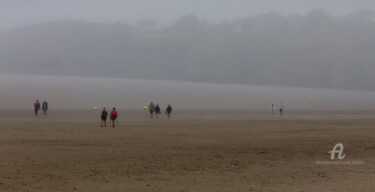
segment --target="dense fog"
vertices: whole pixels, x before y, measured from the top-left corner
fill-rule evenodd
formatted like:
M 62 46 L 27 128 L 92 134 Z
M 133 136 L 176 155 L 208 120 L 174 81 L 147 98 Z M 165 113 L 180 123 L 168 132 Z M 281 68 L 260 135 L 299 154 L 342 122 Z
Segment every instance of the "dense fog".
M 165 27 L 153 19 L 142 19 L 133 25 L 117 23 L 111 24 L 68 20 L 46 23 L 0 32 L 0 73 L 6 74 L 53 75 L 98 77 L 202 82 L 214 83 L 306 87 L 375 91 L 375 85 L 375 11 L 364 10 L 341 17 L 332 16 L 323 9 L 311 11 L 304 15 L 293 15 L 287 16 L 277 13 L 262 14 L 257 16 L 216 23 L 210 23 L 195 15 L 185 15 L 172 24 Z
M 217 109 L 222 110 L 253 110 L 262 111 L 267 114 L 272 103 L 274 102 L 276 110 L 281 101 L 285 104 L 286 111 L 303 110 L 347 110 L 351 111 L 360 110 L 373 110 L 375 107 L 373 100 L 375 93 L 371 92 L 349 91 L 303 88 L 262 86 L 236 85 L 225 85 L 205 83 L 179 82 L 140 80 L 97 78 L 67 77 L 44 77 L 17 75 L 0 75 L 0 88 L 1 92 L 0 101 L 0 109 L 33 109 L 33 105 L 36 99 L 48 101 L 50 110 L 69 109 L 84 109 L 91 110 L 94 106 L 103 107 L 116 107 L 122 110 L 143 110 L 143 106 L 147 106 L 152 101 L 160 105 L 163 111 L 169 103 L 177 112 L 186 109 L 200 110 L 202 109 L 213 110 Z
M 36 99 L 50 101 L 51 108 L 82 109 L 97 106 L 116 106 L 126 109 L 141 109 L 151 101 L 165 106 L 170 103 L 180 109 L 221 109 L 268 110 L 271 104 L 285 103 L 287 109 L 325 110 L 348 109 L 372 109 L 375 87 L 375 2 L 368 0 L 351 1 L 347 0 L 300 0 L 261 0 L 207 1 L 168 0 L 152 1 L 146 0 L 132 1 L 108 0 L 52 1 L 46 0 L 24 1 L 2 0 L 0 6 L 0 108 L 30 108 Z

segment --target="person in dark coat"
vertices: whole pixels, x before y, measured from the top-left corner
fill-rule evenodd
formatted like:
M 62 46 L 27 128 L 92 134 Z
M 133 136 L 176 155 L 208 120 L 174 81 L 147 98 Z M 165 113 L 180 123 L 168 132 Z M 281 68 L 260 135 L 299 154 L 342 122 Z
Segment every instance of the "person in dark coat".
M 172 108 L 170 104 L 169 104 L 167 108 L 166 107 L 166 112 L 169 120 L 170 116 L 170 115 L 172 111 Z
M 47 116 L 48 104 L 46 100 L 44 100 L 43 104 L 42 102 L 42 107 L 43 115 L 46 116 Z
M 104 107 L 101 113 L 101 127 L 103 127 L 103 123 L 104 123 L 104 127 L 106 127 L 106 121 L 108 114 L 108 113 Z
M 38 100 L 36 100 L 36 102 L 34 104 L 34 111 L 36 116 L 38 116 L 38 112 L 40 109 L 40 104 Z
M 161 111 L 159 106 L 157 103 L 155 109 L 156 119 L 158 119 L 158 115 L 162 112 L 159 111 Z

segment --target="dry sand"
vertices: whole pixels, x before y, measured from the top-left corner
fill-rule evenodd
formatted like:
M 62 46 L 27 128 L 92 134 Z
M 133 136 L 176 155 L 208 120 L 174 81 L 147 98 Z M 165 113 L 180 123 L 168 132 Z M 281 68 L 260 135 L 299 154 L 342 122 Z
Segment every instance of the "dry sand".
M 284 191 L 288 192 L 313 191 L 375 191 L 375 113 L 367 111 L 346 113 L 342 112 L 291 112 L 282 117 L 254 112 L 238 111 L 175 111 L 169 121 L 163 114 L 159 120 L 150 120 L 146 111 L 120 111 L 120 127 L 99 127 L 98 116 L 99 111 L 77 111 L 73 112 L 51 111 L 47 118 L 35 118 L 31 111 L 0 111 L 0 191 L 44 191 L 48 192 L 61 191 L 103 192 L 122 191 L 159 191 L 166 192 L 221 191 L 225 192 L 258 191 Z M 345 157 L 342 162 L 360 161 L 364 164 L 317 165 L 316 161 L 330 161 L 329 151 L 339 142 L 344 144 Z

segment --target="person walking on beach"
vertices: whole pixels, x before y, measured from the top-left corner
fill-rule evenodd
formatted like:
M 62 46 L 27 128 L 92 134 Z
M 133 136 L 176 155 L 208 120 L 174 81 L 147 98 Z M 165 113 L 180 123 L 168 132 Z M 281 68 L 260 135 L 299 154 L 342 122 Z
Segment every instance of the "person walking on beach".
M 103 127 L 103 123 L 104 123 L 104 127 L 106 127 L 106 121 L 108 114 L 108 113 L 104 107 L 101 113 L 101 127 Z
M 170 118 L 170 115 L 172 111 L 172 108 L 170 104 L 169 104 L 167 108 L 166 107 L 166 111 L 168 119 Z
M 274 115 L 274 104 L 272 102 L 271 107 L 271 113 L 270 111 L 271 115 Z
M 35 115 L 38 116 L 38 112 L 40 109 L 40 104 L 38 100 L 36 100 L 35 104 L 34 102 L 34 107 Z
M 283 115 L 284 105 L 282 101 L 279 108 L 281 109 L 279 109 L 280 111 L 280 116 L 282 116 Z
M 43 116 L 47 116 L 48 104 L 45 99 L 44 102 L 43 101 L 42 106 Z
M 116 110 L 116 108 L 113 108 L 112 112 L 111 110 L 111 115 L 112 127 L 115 127 L 115 122 L 117 118 L 118 114 Z
M 155 109 L 155 107 L 152 101 L 150 102 L 152 103 L 150 103 L 148 108 L 150 113 L 150 119 L 153 119 L 153 113 Z
M 158 115 L 162 112 L 160 112 L 160 108 L 158 104 L 156 104 L 155 111 L 156 119 L 158 119 Z

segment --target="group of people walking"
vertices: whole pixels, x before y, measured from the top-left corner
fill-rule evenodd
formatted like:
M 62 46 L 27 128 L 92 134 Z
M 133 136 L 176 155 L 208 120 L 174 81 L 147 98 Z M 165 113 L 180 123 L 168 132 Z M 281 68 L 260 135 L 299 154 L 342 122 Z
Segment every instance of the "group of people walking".
M 154 102 L 153 104 L 152 100 L 148 107 L 148 109 L 150 113 L 150 119 L 153 119 L 154 117 L 154 111 L 155 113 L 155 118 L 158 119 L 159 115 L 160 113 L 161 115 L 161 109 L 159 105 L 158 104 L 154 105 Z M 166 113 L 168 118 L 169 120 L 172 110 L 172 108 L 170 104 L 169 104 L 167 108 L 166 109 L 165 113 Z
M 154 112 L 155 114 L 155 118 L 158 119 L 160 114 L 161 114 L 161 109 L 159 105 L 157 103 L 155 106 L 152 100 L 148 107 L 148 111 L 150 112 L 150 119 L 154 119 Z M 38 116 L 38 112 L 41 108 L 43 112 L 42 116 L 47 116 L 48 104 L 46 100 L 45 99 L 41 106 L 38 99 L 34 104 L 35 115 Z M 118 113 L 114 107 L 113 108 L 110 114 L 110 118 L 112 123 L 112 127 L 115 127 L 117 118 L 118 118 Z M 107 112 L 105 107 L 104 107 L 101 113 L 101 127 L 106 127 L 106 121 L 108 116 L 108 112 Z M 169 120 L 172 110 L 172 108 L 170 104 L 166 108 L 165 112 L 167 116 Z M 283 115 L 284 107 L 284 105 L 282 101 L 279 106 L 280 117 L 281 116 Z M 274 104 L 271 104 L 271 115 L 275 114 L 274 113 L 274 108 L 275 108 Z
M 38 111 L 42 108 L 43 113 L 42 115 L 45 116 L 47 116 L 48 104 L 46 100 L 44 100 L 43 104 L 42 102 L 42 107 L 41 106 L 39 102 L 39 100 L 36 100 L 35 104 L 34 102 L 34 111 L 36 116 L 38 116 Z
M 160 107 L 158 104 L 154 105 L 153 102 L 151 102 L 148 108 L 148 109 L 150 113 L 150 119 L 153 119 L 154 117 L 154 113 L 155 111 L 155 116 L 157 120 L 161 111 Z M 116 123 L 116 121 L 118 118 L 118 113 L 116 110 L 116 108 L 113 108 L 110 114 L 110 118 L 112 123 L 112 127 L 115 127 Z M 108 115 L 108 111 L 107 113 L 105 106 L 101 112 L 101 127 L 106 127 L 106 122 Z M 165 112 L 169 120 L 170 116 L 172 109 L 171 105 L 168 105 Z
M 48 104 L 46 100 L 41 104 L 40 105 L 39 100 L 35 100 L 37 101 L 34 104 L 34 110 L 35 116 L 38 116 L 38 113 L 41 108 L 43 112 L 42 114 L 43 116 L 47 116 Z M 154 111 L 156 119 L 158 119 L 159 115 L 160 113 L 161 115 L 161 109 L 159 105 L 158 104 L 154 105 L 153 102 L 151 102 L 148 109 L 149 109 L 150 115 L 150 119 L 153 119 L 154 117 Z M 112 123 L 112 127 L 115 127 L 116 123 L 116 121 L 118 118 L 118 112 L 117 112 L 115 107 L 114 106 L 110 114 L 110 118 Z M 106 127 L 106 123 L 108 115 L 108 111 L 107 113 L 105 106 L 101 112 L 101 127 Z M 171 105 L 168 105 L 165 112 L 169 120 L 170 116 L 172 109 Z
M 104 107 L 101 113 L 101 127 L 104 127 L 102 126 L 106 127 L 106 121 L 108 116 L 108 112 L 107 112 L 105 107 Z M 115 127 L 115 122 L 117 118 L 118 114 L 116 110 L 117 109 L 113 107 L 112 112 L 111 110 L 110 116 L 112 124 L 112 127 Z

